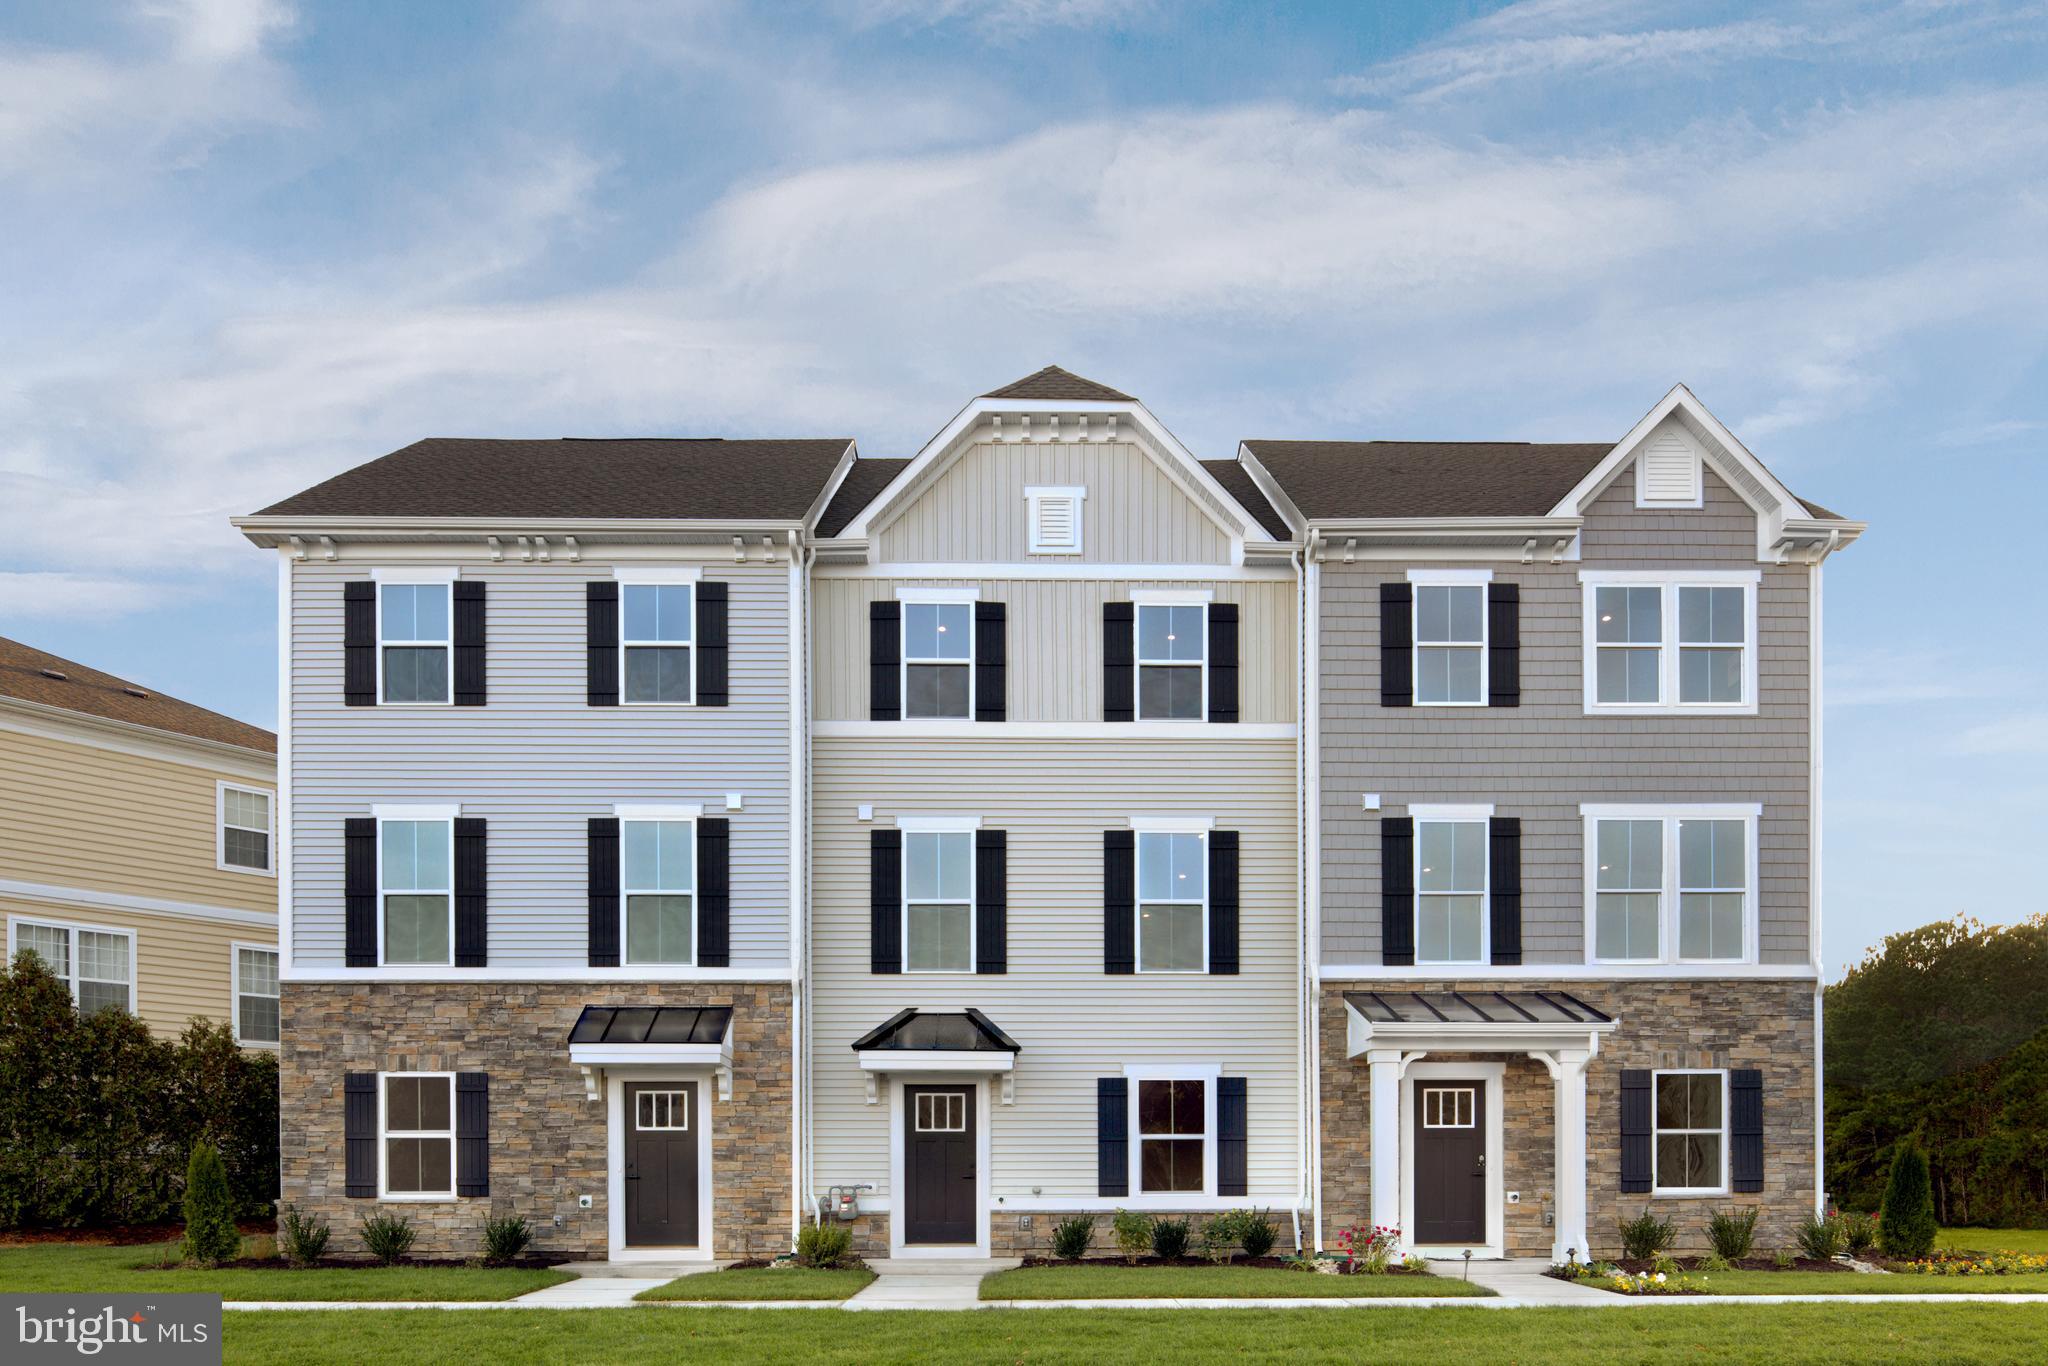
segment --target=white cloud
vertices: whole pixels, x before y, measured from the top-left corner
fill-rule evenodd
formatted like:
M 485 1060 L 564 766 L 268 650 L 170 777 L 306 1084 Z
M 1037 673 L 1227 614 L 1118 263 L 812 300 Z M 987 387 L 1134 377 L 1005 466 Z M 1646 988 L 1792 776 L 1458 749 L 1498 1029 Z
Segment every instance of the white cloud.
M 153 610 L 178 595 L 164 582 L 143 576 L 132 577 L 62 571 L 22 571 L 0 570 L 0 621 L 25 620 L 69 621 L 117 619 Z
M 2048 712 L 2018 713 L 1968 728 L 1957 737 L 1954 748 L 1959 754 L 2014 757 L 2048 755 Z
M 840 8 L 858 28 L 895 24 L 931 27 L 954 23 L 964 24 L 994 39 L 1007 39 L 1038 30 L 1120 28 L 1161 13 L 1161 0 L 841 0 Z

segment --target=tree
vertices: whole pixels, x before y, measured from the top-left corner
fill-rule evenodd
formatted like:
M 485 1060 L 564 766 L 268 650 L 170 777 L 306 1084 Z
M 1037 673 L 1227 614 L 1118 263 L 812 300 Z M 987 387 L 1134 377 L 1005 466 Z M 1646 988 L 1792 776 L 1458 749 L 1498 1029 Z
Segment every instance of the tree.
M 194 1145 L 187 1167 L 184 1201 L 185 1233 L 182 1252 L 186 1260 L 206 1267 L 234 1259 L 240 1248 L 240 1237 L 234 1220 L 235 1207 L 220 1154 L 212 1144 L 202 1141 Z
M 1938 1228 L 1926 1155 L 1914 1140 L 1903 1143 L 1894 1157 L 1879 1220 L 1879 1241 L 1888 1256 L 1905 1259 L 1924 1257 L 1931 1251 Z

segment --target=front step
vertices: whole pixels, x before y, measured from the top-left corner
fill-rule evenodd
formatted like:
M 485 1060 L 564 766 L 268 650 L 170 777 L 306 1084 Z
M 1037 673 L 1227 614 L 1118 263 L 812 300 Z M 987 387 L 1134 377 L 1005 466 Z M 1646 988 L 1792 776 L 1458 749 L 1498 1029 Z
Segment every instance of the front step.
M 984 1258 L 967 1256 L 963 1257 L 897 1258 L 866 1258 L 867 1265 L 881 1276 L 944 1276 L 985 1275 L 1022 1266 L 1020 1258 Z

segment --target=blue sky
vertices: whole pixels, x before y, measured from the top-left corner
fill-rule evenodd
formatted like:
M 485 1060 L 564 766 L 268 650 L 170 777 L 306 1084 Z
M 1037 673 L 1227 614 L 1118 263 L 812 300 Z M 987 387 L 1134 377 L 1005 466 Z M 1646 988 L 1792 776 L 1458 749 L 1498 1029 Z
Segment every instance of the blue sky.
M 2041 560 L 2026 549 L 2048 491 L 2048 14 L 2041 3 L 1306 5 L 1080 0 L 827 0 L 819 5 L 438 4 L 191 0 L 87 6 L 29 1 L 0 14 L 0 631 L 266 725 L 275 714 L 274 567 L 224 520 L 425 434 L 851 434 L 868 454 L 908 454 L 969 395 L 1054 361 L 1137 393 L 1203 457 L 1227 457 L 1241 436 L 1614 439 L 1682 379 L 1796 490 L 1874 525 L 1827 573 L 1827 952 L 1836 967 L 1888 932 L 1961 911 L 2004 922 L 2045 908 L 2037 854 L 2048 797 Z

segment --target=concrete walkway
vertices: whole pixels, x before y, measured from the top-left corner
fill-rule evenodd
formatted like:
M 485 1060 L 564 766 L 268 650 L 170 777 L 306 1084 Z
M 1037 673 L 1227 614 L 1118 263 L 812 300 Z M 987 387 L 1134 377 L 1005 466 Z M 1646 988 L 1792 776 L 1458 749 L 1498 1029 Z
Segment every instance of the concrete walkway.
M 982 1279 L 991 1273 L 1020 1266 L 1021 1259 L 978 1258 L 918 1259 L 869 1259 L 868 1265 L 879 1274 L 876 1280 L 843 1303 L 850 1310 L 913 1309 L 938 1310 L 980 1309 L 979 1289 Z
M 1494 1292 L 1496 1296 L 1514 1301 L 1519 1305 L 1584 1305 L 1605 1304 L 1630 1298 L 1582 1284 L 1560 1280 L 1545 1274 L 1551 1264 L 1546 1258 L 1517 1258 L 1502 1260 L 1474 1260 L 1469 1263 L 1435 1262 L 1431 1268 L 1439 1277 L 1469 1280 Z

